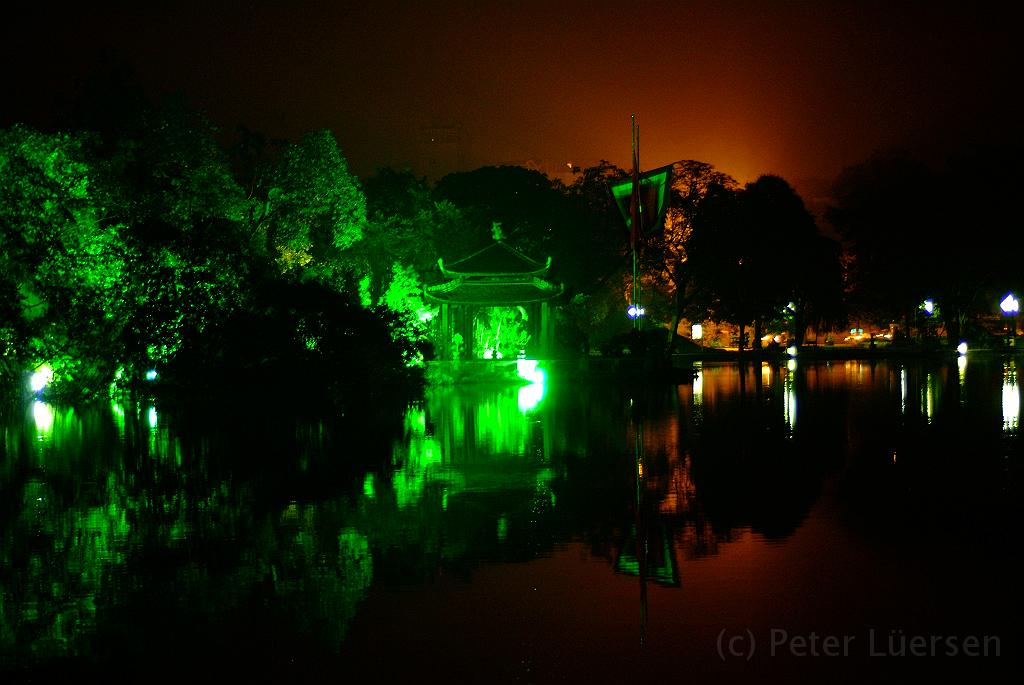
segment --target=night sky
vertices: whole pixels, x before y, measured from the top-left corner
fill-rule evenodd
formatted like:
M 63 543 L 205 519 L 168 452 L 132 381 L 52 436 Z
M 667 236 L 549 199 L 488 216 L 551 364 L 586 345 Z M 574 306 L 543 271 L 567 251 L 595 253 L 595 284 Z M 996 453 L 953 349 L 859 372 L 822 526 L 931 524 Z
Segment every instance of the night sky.
M 704 160 L 746 182 L 765 172 L 782 175 L 811 201 L 844 166 L 864 160 L 875 149 L 905 147 L 939 153 L 967 142 L 1020 142 L 1022 118 L 1018 102 L 1022 83 L 1018 17 L 987 3 L 799 2 L 676 2 L 663 3 L 535 2 L 204 2 L 81 4 L 74 14 L 58 15 L 50 4 L 3 21 L 2 54 L 8 83 L 0 124 L 22 121 L 49 126 L 86 79 L 115 65 L 128 66 L 152 91 L 182 92 L 226 131 L 241 122 L 272 137 L 293 138 L 318 127 L 332 128 L 354 171 L 363 177 L 384 165 L 406 166 L 437 176 L 454 166 L 469 169 L 488 164 L 530 162 L 551 173 L 604 158 L 628 166 L 631 112 L 641 126 L 641 167 L 650 168 L 681 159 Z M 428 139 L 445 131 L 451 138 L 437 156 Z

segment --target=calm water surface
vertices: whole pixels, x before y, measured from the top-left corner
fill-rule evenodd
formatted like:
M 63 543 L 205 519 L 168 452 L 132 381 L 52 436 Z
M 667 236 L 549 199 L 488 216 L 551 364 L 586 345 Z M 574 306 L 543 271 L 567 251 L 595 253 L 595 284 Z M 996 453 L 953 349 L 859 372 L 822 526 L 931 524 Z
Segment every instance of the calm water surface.
M 438 389 L 391 424 L 336 424 L 212 406 L 178 409 L 129 404 L 73 410 L 36 403 L 5 418 L 0 448 L 0 677 L 23 680 L 75 676 L 153 680 L 217 674 L 260 680 L 335 682 L 438 677 L 490 682 L 808 682 L 1015 681 L 1020 674 L 1021 488 L 1020 389 L 1013 361 L 974 359 L 931 366 L 860 362 L 777 365 L 704 365 L 693 385 L 653 388 L 549 382 L 521 388 Z

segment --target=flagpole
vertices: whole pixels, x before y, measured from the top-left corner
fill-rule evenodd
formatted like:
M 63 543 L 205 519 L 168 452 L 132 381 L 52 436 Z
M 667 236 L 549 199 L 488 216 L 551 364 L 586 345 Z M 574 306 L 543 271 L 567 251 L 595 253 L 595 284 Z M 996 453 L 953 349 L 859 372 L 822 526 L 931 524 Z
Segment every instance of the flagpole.
M 636 330 L 641 328 L 641 317 L 639 313 L 641 306 L 640 299 L 641 295 L 638 275 L 637 252 L 637 242 L 640 236 L 641 228 L 639 224 L 640 217 L 639 196 L 639 133 L 633 113 L 631 117 L 632 129 L 631 135 L 632 149 L 632 184 L 630 209 L 632 262 L 633 270 L 633 300 L 631 304 L 635 307 L 638 314 L 633 319 L 633 326 Z

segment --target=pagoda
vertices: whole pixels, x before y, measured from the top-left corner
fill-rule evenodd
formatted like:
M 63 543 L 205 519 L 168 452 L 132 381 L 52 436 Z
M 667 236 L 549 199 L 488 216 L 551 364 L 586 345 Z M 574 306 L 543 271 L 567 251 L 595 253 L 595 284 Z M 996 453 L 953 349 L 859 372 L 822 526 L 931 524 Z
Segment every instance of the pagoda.
M 439 360 L 504 358 L 509 359 L 525 355 L 536 358 L 546 358 L 552 353 L 553 327 L 550 301 L 562 292 L 562 287 L 547 280 L 551 257 L 542 263 L 530 258 L 505 242 L 502 237 L 499 224 L 494 224 L 494 243 L 450 264 L 445 264 L 443 259 L 438 260 L 439 269 L 447 281 L 424 289 L 427 300 L 440 304 L 440 323 L 435 347 Z M 507 308 L 515 310 L 516 321 L 529 334 L 525 348 L 502 340 L 498 336 L 486 346 L 478 340 L 479 321 L 488 308 Z M 453 344 L 461 338 L 461 346 Z

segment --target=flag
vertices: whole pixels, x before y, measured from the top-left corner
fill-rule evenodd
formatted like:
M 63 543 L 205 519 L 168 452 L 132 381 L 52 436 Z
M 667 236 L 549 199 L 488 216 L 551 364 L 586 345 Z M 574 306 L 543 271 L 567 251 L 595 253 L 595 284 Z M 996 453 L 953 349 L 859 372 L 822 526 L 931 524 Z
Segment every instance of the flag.
M 613 197 L 622 214 L 627 227 L 630 231 L 631 242 L 634 246 L 639 238 L 654 232 L 662 228 L 664 216 L 668 205 L 671 186 L 671 165 L 648 171 L 642 174 L 639 173 L 636 155 L 634 152 L 634 165 L 631 177 L 614 183 L 610 186 Z M 634 206 L 636 208 L 637 226 L 632 219 Z

